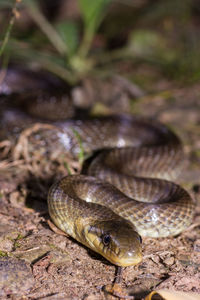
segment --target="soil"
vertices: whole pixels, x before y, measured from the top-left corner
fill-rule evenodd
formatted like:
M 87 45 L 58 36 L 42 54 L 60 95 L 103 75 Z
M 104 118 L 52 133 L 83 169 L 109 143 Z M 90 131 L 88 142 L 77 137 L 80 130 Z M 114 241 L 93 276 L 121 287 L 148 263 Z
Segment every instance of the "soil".
M 116 268 L 100 256 L 81 245 L 71 238 L 53 231 L 48 224 L 49 219 L 46 200 L 48 190 L 53 181 L 67 174 L 66 164 L 51 157 L 43 157 L 39 159 L 29 154 L 24 155 L 27 135 L 23 131 L 14 144 L 6 139 L 0 143 L 1 150 L 0 173 L 0 274 L 0 299 L 29 299 L 33 300 L 40 299 L 44 300 L 65 299 L 107 299 L 111 297 L 105 292 L 103 287 L 111 284 L 115 277 Z M 137 114 L 154 118 L 163 122 L 172 128 L 182 139 L 189 162 L 187 168 L 180 178 L 180 182 L 190 193 L 196 204 L 195 216 L 192 225 L 184 232 L 177 237 L 156 239 L 148 238 L 143 238 L 143 261 L 135 267 L 128 267 L 123 270 L 123 277 L 122 286 L 127 295 L 133 296 L 137 299 L 143 299 L 151 290 L 164 288 L 200 293 L 200 138 L 200 85 L 195 85 L 188 87 L 177 87 L 176 84 L 160 80 L 152 85 L 150 94 L 129 100 L 130 112 Z M 65 158 L 72 173 L 80 170 L 80 163 L 69 158 Z M 112 98 L 113 106 L 102 103 L 101 110 L 107 113 L 116 112 L 116 105 Z M 100 106 L 94 103 L 92 112 L 96 113 Z M 123 110 L 121 106 L 119 113 Z

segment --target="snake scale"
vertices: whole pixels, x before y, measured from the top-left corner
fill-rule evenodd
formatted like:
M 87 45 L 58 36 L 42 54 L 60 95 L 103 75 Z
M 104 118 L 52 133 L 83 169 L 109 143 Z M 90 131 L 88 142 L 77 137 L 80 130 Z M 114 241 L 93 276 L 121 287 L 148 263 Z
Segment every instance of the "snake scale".
M 80 150 L 80 139 L 86 154 L 101 150 L 95 157 L 87 169 L 87 174 L 66 176 L 51 187 L 48 197 L 48 207 L 51 218 L 57 226 L 75 239 L 103 256 L 112 263 L 123 267 L 137 264 L 142 260 L 141 236 L 158 237 L 164 237 L 177 235 L 190 225 L 193 216 L 194 206 L 190 195 L 180 186 L 172 182 L 182 172 L 184 163 L 184 156 L 181 142 L 177 136 L 165 126 L 158 122 L 142 118 L 127 116 L 113 116 L 83 120 L 71 120 L 55 124 L 58 128 L 57 139 L 63 144 L 65 149 L 77 156 Z

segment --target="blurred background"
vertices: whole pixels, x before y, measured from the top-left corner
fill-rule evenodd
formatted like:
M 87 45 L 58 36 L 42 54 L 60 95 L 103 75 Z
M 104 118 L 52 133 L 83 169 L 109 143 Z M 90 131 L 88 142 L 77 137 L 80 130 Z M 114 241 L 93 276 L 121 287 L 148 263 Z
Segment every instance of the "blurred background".
M 0 31 L 1 49 L 0 54 L 1 68 L 5 68 L 11 64 L 26 65 L 33 69 L 42 69 L 55 74 L 70 85 L 75 85 L 88 76 L 108 76 L 113 73 L 124 75 L 142 88 L 151 91 L 151 83 L 162 77 L 182 83 L 191 83 L 200 79 L 200 57 L 199 53 L 200 37 L 199 33 L 200 19 L 200 0 L 169 0 L 165 1 L 157 0 L 98 0 L 94 1 L 86 0 L 39 0 L 0 0 Z

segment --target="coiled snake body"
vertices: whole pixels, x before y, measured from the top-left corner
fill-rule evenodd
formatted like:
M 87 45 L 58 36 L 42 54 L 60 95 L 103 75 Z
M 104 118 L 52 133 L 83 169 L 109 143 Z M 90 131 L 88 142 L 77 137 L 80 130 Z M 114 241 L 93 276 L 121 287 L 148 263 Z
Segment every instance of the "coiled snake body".
M 56 124 L 59 128 L 57 137 L 67 150 L 76 155 L 80 149 L 80 144 L 77 138 L 77 133 L 81 140 L 85 152 L 90 153 L 96 150 L 105 149 L 94 158 L 87 171 L 87 175 L 77 175 L 67 176 L 52 186 L 49 192 L 48 199 L 49 212 L 53 221 L 58 227 L 83 244 L 99 253 L 111 262 L 119 266 L 127 266 L 136 264 L 141 261 L 141 236 L 162 237 L 177 235 L 187 227 L 191 222 L 193 214 L 194 206 L 188 193 L 178 185 L 170 181 L 175 179 L 182 170 L 184 158 L 181 142 L 175 134 L 162 124 L 148 120 L 131 116 L 112 116 L 87 120 L 71 120 L 67 122 Z

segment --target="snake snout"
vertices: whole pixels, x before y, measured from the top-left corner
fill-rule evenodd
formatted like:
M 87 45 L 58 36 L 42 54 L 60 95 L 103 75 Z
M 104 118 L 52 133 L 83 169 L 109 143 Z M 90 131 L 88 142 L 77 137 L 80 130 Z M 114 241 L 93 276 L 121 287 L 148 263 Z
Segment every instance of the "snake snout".
M 128 230 L 124 230 L 124 231 L 121 236 L 121 238 L 119 232 L 117 238 L 116 243 L 119 243 L 119 250 L 115 258 L 115 264 L 119 266 L 125 267 L 133 265 L 135 265 L 141 262 L 142 258 L 142 254 L 141 239 L 139 235 L 136 231 L 132 230 L 131 232 Z

